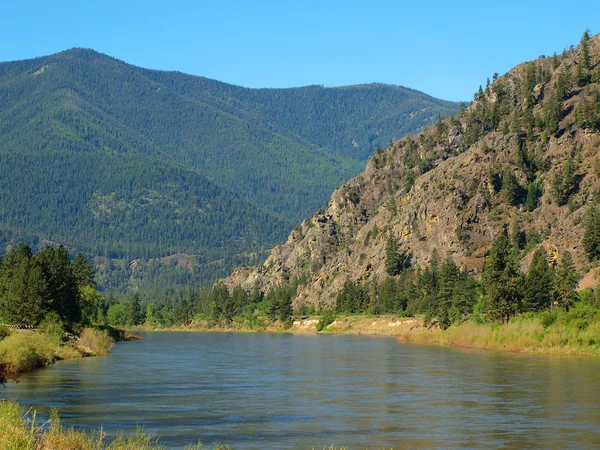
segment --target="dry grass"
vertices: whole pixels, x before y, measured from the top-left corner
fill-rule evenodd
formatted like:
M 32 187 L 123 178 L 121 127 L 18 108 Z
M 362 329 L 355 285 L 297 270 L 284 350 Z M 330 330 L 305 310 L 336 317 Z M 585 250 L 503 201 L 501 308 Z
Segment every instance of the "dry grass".
M 402 342 L 432 343 L 457 347 L 502 350 L 517 352 L 530 352 L 580 354 L 600 354 L 600 325 L 599 314 L 590 309 L 575 309 L 568 313 L 561 312 L 555 313 L 558 319 L 545 327 L 542 314 L 518 316 L 506 324 L 502 325 L 486 323 L 480 324 L 471 321 L 451 327 L 446 330 L 431 330 L 423 329 L 402 333 L 398 339 Z
M 20 373 L 27 372 L 51 363 L 55 359 L 56 345 L 43 334 L 37 333 L 15 333 L 0 341 L 0 362 L 2 374 L 4 379 L 16 380 Z
M 100 330 L 89 328 L 85 328 L 77 340 L 77 344 L 85 349 L 89 349 L 93 354 L 100 355 L 106 355 L 114 344 L 114 339 L 104 330 Z

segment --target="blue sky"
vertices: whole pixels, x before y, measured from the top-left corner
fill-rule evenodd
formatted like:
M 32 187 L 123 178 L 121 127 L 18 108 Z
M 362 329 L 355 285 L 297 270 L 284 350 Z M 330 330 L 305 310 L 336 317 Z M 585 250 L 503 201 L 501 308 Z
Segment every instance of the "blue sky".
M 403 85 L 448 100 L 470 100 L 477 87 L 495 72 L 502 74 L 518 63 L 577 44 L 586 27 L 594 34 L 600 31 L 600 2 L 590 1 L 481 1 L 477 2 L 364 0 L 326 1 L 301 0 L 253 1 L 173 1 L 82 0 L 72 1 L 6 0 L 0 15 L 0 61 L 23 59 L 55 53 L 73 47 L 91 48 L 142 67 L 185 72 L 248 87 L 288 87 L 315 84 L 334 86 L 375 82 Z

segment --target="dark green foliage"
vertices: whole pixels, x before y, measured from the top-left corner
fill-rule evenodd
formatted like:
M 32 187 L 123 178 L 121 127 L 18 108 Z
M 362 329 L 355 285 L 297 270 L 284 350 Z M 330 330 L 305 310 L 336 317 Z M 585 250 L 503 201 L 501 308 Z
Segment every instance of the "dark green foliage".
M 583 34 L 580 43 L 580 53 L 576 68 L 577 77 L 577 81 L 579 86 L 585 86 L 590 80 L 590 70 L 592 66 L 590 54 L 589 49 L 589 32 L 587 29 Z
M 528 272 L 525 278 L 523 287 L 522 312 L 532 312 L 547 309 L 551 307 L 554 296 L 554 269 L 548 264 L 548 257 L 544 249 L 540 247 L 535 252 Z
M 516 215 L 511 225 L 510 236 L 510 241 L 515 250 L 519 251 L 525 248 L 526 244 L 526 233 L 522 230 L 521 218 Z
M 322 312 L 322 315 L 319 321 L 316 326 L 316 328 L 317 332 L 321 332 L 323 330 L 329 325 L 334 322 L 336 318 L 336 314 L 333 310 L 327 309 Z
M 55 249 L 49 246 L 34 255 L 30 247 L 22 243 L 18 248 L 14 248 L 9 251 L 0 266 L 0 317 L 4 322 L 17 325 L 37 325 L 51 313 L 70 330 L 75 325 L 82 322 L 82 299 L 74 268 L 79 269 L 88 263 L 80 258 L 75 266 L 69 259 L 68 251 L 61 245 Z M 92 272 L 91 277 L 86 278 L 89 289 L 94 281 Z
M 574 113 L 574 121 L 576 126 L 585 129 L 596 130 L 600 129 L 600 91 L 596 90 L 589 95 L 583 94 L 580 101 L 576 105 Z
M 565 251 L 562 256 L 561 260 L 556 272 L 556 293 L 559 304 L 568 312 L 570 307 L 573 305 L 577 297 L 576 289 L 579 281 L 579 276 L 576 271 L 575 268 L 571 253 L 567 251 Z
M 135 326 L 143 323 L 143 316 L 139 296 L 136 292 L 133 296 L 127 305 L 126 309 L 127 319 L 127 324 Z
M 537 208 L 540 197 L 542 193 L 535 180 L 528 185 L 526 197 L 524 205 L 527 211 L 532 212 Z
M 270 290 L 265 297 L 264 301 L 268 306 L 268 316 L 271 321 L 279 320 L 284 323 L 291 325 L 291 321 L 293 313 L 292 303 L 296 295 L 299 280 L 295 280 L 287 284 L 276 289 Z
M 358 313 L 366 311 L 369 301 L 369 297 L 366 291 L 360 283 L 355 283 L 349 280 L 344 283 L 343 289 L 337 294 L 336 301 L 336 311 L 342 313 Z
M 501 192 L 502 192 L 505 203 L 515 206 L 522 203 L 523 192 L 523 188 L 519 183 L 517 178 L 513 171 L 507 169 L 503 171 L 502 180 L 502 187 Z
M 512 316 L 518 312 L 520 308 L 521 298 L 522 275 L 519 269 L 517 256 L 507 236 L 504 233 L 495 239 L 489 254 L 485 262 L 482 283 L 487 302 L 488 315 L 493 318 L 503 323 L 508 322 Z
M 386 273 L 391 276 L 398 275 L 401 271 L 410 266 L 410 255 L 407 254 L 400 251 L 397 240 L 393 236 L 389 236 L 386 243 L 385 265 Z
M 559 129 L 559 123 L 562 117 L 563 105 L 559 95 L 556 90 L 552 90 L 548 95 L 543 107 L 545 129 L 551 134 L 556 134 Z
M 294 89 L 247 89 L 185 74 L 141 69 L 89 50 L 75 49 L 47 57 L 0 64 L 0 200 L 4 206 L 0 215 L 0 246 L 27 241 L 37 250 L 43 241 L 60 242 L 98 260 L 98 284 L 104 289 L 116 289 L 123 293 L 130 280 L 141 281 L 140 296 L 169 295 L 170 286 L 204 283 L 226 274 L 238 264 L 255 262 L 245 255 L 266 250 L 285 237 L 291 226 L 323 203 L 338 184 L 359 172 L 374 149 L 455 111 L 457 104 L 440 101 L 409 89 L 375 84 L 331 89 L 316 86 Z M 195 271 L 160 261 L 133 274 L 129 268 L 131 260 L 160 258 L 175 254 L 195 255 Z
M 76 255 L 76 256 L 72 262 L 71 265 L 72 272 L 78 286 L 88 286 L 95 287 L 96 283 L 94 270 L 89 262 L 88 262 L 80 253 Z
M 552 194 L 557 204 L 561 206 L 565 205 L 573 194 L 577 191 L 579 179 L 576 173 L 575 163 L 571 157 L 565 163 L 562 171 L 555 172 L 551 180 Z
M 442 264 L 439 273 L 439 284 L 436 290 L 428 295 L 427 300 L 422 306 L 426 315 L 426 321 L 435 321 L 438 326 L 443 329 L 447 328 L 452 324 L 462 320 L 471 313 L 476 302 L 476 294 L 474 282 L 466 274 L 462 273 L 451 258 L 447 258 Z
M 600 214 L 595 206 L 588 209 L 584 223 L 584 233 L 582 243 L 583 248 L 586 255 L 590 261 L 594 260 L 600 257 Z

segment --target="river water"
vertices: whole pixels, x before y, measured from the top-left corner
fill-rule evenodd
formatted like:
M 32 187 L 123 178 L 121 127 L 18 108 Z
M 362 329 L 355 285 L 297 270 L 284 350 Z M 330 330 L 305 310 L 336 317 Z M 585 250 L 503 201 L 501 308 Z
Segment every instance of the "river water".
M 395 339 L 382 337 L 240 333 L 142 333 L 145 340 L 117 344 L 108 357 L 87 358 L 59 363 L 26 376 L 1 391 L 3 397 L 18 400 L 23 407 L 35 407 L 43 418 L 50 408 L 59 408 L 63 424 L 92 429 L 102 427 L 109 433 L 119 429 L 130 431 L 141 425 L 171 449 L 202 441 L 208 448 L 214 441 L 239 449 L 321 449 L 332 444 L 350 449 L 381 448 L 600 448 L 600 358 L 545 355 L 524 355 L 398 343 Z

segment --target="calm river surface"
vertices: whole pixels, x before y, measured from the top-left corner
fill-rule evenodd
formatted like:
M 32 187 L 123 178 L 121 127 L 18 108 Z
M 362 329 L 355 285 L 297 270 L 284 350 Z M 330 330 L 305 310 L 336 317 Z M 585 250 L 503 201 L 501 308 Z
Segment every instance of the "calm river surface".
M 399 343 L 393 338 L 351 336 L 232 333 L 143 333 L 145 341 L 118 343 L 109 356 L 62 362 L 34 373 L 0 391 L 3 397 L 17 399 L 23 406 L 46 412 L 52 407 L 59 408 L 63 424 L 108 431 L 134 429 L 138 423 L 154 433 L 166 447 L 178 448 L 200 440 L 207 446 L 217 441 L 237 449 L 320 449 L 331 444 L 357 449 L 389 447 L 402 448 L 502 448 L 600 448 L 600 358 L 510 354 Z

